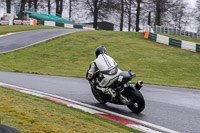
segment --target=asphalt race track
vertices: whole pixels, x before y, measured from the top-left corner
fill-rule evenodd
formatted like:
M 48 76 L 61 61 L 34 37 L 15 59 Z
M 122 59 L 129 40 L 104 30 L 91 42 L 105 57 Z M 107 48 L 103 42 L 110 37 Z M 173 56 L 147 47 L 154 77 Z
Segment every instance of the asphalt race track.
M 78 78 L 65 77 L 53 76 L 40 75 L 30 74 L 14 73 L 10 72 L 0 72 L 0 82 L 8 83 L 14 85 L 30 89 L 48 93 L 60 96 L 81 102 L 85 103 L 115 112 L 135 118 L 142 120 L 180 132 L 185 133 L 198 133 L 200 130 L 199 122 L 200 118 L 200 105 L 199 107 L 200 99 L 200 91 L 191 89 L 158 86 L 150 85 L 146 85 L 142 88 L 141 92 L 142 92 L 145 98 L 146 102 L 146 107 L 144 111 L 139 115 L 131 113 L 129 109 L 125 106 L 110 104 L 102 105 L 97 102 L 94 98 L 90 90 L 90 87 L 86 79 Z
M 34 44 L 51 38 L 56 36 L 60 36 L 60 35 L 72 33 L 73 32 L 82 31 L 84 30 L 78 29 L 43 29 L 39 30 L 35 30 L 22 32 L 18 32 L 14 34 L 2 37 L 0 37 L 0 54 L 3 53 L 26 47 Z
M 3 125 L 0 124 L 0 133 L 20 133 L 20 132 L 13 128 Z
M 146 107 L 144 111 L 140 114 L 135 114 L 131 113 L 129 109 L 125 106 L 120 105 L 116 105 L 108 103 L 105 105 L 100 104 L 96 101 L 91 92 L 89 84 L 86 79 L 80 78 L 63 77 L 42 75 L 28 74 L 8 72 L 0 72 L 0 82 L 2 82 L 26 88 L 56 95 L 74 100 L 85 103 L 105 109 L 121 114 L 125 115 L 142 120 L 161 126 L 183 133 L 196 133 L 200 132 L 200 96 L 200 91 L 198 90 L 182 88 L 169 87 L 150 85 L 145 85 L 141 90 L 146 102 Z M 0 38 L 0 46 L 2 46 L 1 40 L 6 42 L 5 39 L 9 36 L 12 41 L 9 40 L 11 49 L 13 44 L 15 47 L 15 35 L 19 36 L 19 32 L 18 34 L 8 36 Z M 35 37 L 30 36 L 26 36 L 27 40 L 35 40 Z M 33 42 L 28 43 L 32 44 Z

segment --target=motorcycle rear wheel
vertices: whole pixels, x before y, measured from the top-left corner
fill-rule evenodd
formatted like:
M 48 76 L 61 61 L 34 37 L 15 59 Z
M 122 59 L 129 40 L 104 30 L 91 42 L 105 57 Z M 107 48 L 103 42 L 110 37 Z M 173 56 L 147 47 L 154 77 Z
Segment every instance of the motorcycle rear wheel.
M 143 111 L 145 107 L 145 101 L 141 93 L 139 92 L 141 91 L 139 91 L 135 89 L 135 90 L 131 88 L 127 88 L 125 92 L 124 91 L 124 96 L 125 96 L 132 101 L 131 102 L 129 105 L 126 106 L 134 113 L 139 113 Z
M 92 92 L 96 100 L 100 102 L 98 103 L 105 104 L 107 101 L 107 99 L 105 95 L 102 91 L 98 90 L 95 89 L 91 87 Z

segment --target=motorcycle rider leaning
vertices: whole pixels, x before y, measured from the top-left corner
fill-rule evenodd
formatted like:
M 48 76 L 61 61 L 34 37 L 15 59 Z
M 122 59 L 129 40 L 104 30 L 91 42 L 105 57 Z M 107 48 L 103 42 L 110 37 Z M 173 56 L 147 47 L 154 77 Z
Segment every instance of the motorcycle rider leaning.
M 104 46 L 101 46 L 97 47 L 95 52 L 96 56 L 96 59 L 91 63 L 86 76 L 88 80 L 92 80 L 94 75 L 96 71 L 99 71 L 99 77 L 97 81 L 97 85 L 96 88 L 104 92 L 109 89 L 108 87 L 112 85 L 118 78 L 118 76 L 121 72 L 121 71 L 118 67 L 117 63 L 115 62 L 113 58 L 107 55 L 107 51 L 105 47 Z M 110 89 L 109 92 L 111 92 L 112 97 L 115 97 L 114 93 L 113 95 Z

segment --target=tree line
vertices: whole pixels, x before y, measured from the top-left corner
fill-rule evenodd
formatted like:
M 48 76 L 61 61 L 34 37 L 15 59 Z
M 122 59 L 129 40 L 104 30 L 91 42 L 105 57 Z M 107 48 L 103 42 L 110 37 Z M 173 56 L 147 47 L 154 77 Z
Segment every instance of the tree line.
M 18 3 L 20 6 L 20 11 L 23 12 L 25 8 L 31 9 L 37 12 L 37 11 L 42 9 L 46 9 L 46 13 L 51 14 L 53 11 L 56 16 L 62 17 L 62 13 L 68 13 L 69 19 L 73 19 L 76 16 L 84 16 L 89 19 L 93 20 L 93 27 L 97 29 L 97 22 L 104 20 L 109 21 L 115 24 L 121 32 L 125 28 L 127 28 L 129 32 L 134 30 L 137 32 L 139 31 L 141 26 L 146 24 L 151 25 L 156 25 L 160 26 L 163 25 L 176 27 L 178 29 L 183 29 L 189 24 L 192 19 L 198 22 L 198 25 L 200 25 L 200 0 L 197 0 L 197 8 L 193 11 L 184 0 L 0 0 L 2 4 L 2 2 L 6 2 L 6 7 L 7 13 L 11 13 L 11 5 L 14 3 Z M 200 31 L 200 26 L 198 26 L 198 31 Z M 64 8 L 65 5 L 69 8 Z M 83 13 L 82 11 L 86 11 Z

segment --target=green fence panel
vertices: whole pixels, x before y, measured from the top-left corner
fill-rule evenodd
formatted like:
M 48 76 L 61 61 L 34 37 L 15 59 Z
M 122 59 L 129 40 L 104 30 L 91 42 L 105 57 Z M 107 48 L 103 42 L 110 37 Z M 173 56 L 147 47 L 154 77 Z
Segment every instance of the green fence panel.
M 169 38 L 169 45 L 181 48 L 181 46 L 182 40 L 175 39 L 173 38 Z
M 151 40 L 156 41 L 157 37 L 157 34 L 153 33 L 150 33 L 149 36 L 149 38 L 147 39 Z
M 37 25 L 44 25 L 44 21 L 40 20 L 38 20 L 37 23 Z
M 196 44 L 196 52 L 200 52 L 200 44 Z
M 81 25 L 74 25 L 74 29 L 75 28 L 83 29 L 83 26 Z
M 56 26 L 59 26 L 64 27 L 64 23 L 62 23 L 56 22 Z

